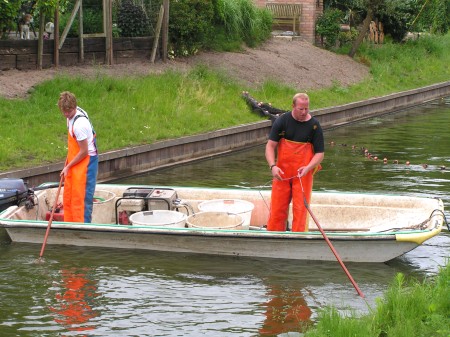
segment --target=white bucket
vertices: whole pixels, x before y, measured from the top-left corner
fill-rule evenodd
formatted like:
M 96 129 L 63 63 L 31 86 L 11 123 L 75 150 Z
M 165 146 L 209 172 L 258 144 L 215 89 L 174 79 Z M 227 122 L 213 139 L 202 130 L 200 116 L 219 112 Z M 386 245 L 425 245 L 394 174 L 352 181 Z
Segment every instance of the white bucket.
M 241 215 L 231 213 L 223 212 L 199 212 L 188 217 L 186 222 L 187 222 L 188 227 L 198 228 L 219 229 L 243 229 L 243 223 L 244 221 Z
M 187 215 L 183 213 L 174 211 L 166 210 L 155 210 L 153 211 L 148 211 L 138 212 L 131 215 L 129 219 L 133 225 L 160 226 L 175 227 L 185 227 Z
M 248 229 L 250 224 L 252 213 L 253 208 L 254 210 L 254 204 L 250 202 L 245 200 L 231 199 L 215 199 L 202 202 L 198 205 L 199 210 L 203 212 L 206 211 L 223 212 L 227 212 L 237 214 L 241 216 L 244 220 L 243 225 L 243 229 Z
M 94 195 L 93 208 L 92 223 L 101 223 L 99 224 L 106 223 L 111 223 L 115 222 L 114 215 L 114 210 L 115 206 L 114 204 L 114 200 L 116 196 L 113 192 L 105 190 L 95 190 Z

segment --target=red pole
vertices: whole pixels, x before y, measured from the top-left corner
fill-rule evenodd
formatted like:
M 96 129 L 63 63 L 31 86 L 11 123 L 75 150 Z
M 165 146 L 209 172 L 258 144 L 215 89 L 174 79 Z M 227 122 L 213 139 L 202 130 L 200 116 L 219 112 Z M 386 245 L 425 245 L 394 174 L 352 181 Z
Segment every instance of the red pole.
M 49 220 L 47 228 L 42 247 L 41 249 L 39 258 L 42 258 L 45 248 L 49 233 L 50 233 L 51 226 L 56 208 L 58 203 L 58 200 L 61 189 L 64 176 L 61 176 L 61 177 L 56 195 L 54 204 Z
M 364 295 L 356 283 L 346 267 L 329 239 L 323 230 L 317 219 L 312 212 L 308 203 L 307 202 L 304 192 L 303 186 L 302 184 L 301 177 L 299 177 L 300 182 L 304 200 L 305 207 L 306 207 L 309 213 L 313 219 L 322 235 L 341 266 L 344 271 L 354 287 L 360 297 L 362 298 L 366 297 Z

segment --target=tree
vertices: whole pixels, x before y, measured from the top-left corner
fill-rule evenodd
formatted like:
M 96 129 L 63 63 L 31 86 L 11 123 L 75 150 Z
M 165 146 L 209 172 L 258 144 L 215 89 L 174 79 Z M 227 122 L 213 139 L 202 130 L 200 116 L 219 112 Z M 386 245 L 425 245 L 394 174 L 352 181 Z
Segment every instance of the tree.
M 417 3 L 420 7 L 418 7 L 416 16 L 411 24 L 411 28 L 417 31 L 429 31 L 434 34 L 446 34 L 450 29 L 450 0 L 418 0 Z
M 0 32 L 1 38 L 6 38 L 9 31 L 16 28 L 16 21 L 18 17 L 23 1 L 16 1 L 0 0 Z
M 381 6 L 385 5 L 385 0 L 361 0 L 366 4 L 364 4 L 367 9 L 366 16 L 363 22 L 362 28 L 359 32 L 358 36 L 354 42 L 350 51 L 348 55 L 353 58 L 360 45 L 363 41 L 367 31 L 368 31 L 370 23 L 375 14 Z

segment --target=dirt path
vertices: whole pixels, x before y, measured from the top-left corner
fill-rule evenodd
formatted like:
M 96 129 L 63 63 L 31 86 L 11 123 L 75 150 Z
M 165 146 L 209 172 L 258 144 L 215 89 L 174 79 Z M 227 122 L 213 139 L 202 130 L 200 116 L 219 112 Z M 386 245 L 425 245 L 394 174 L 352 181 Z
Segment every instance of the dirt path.
M 224 53 L 206 52 L 187 59 L 179 59 L 165 63 L 159 62 L 152 64 L 148 62 L 102 66 L 61 67 L 57 70 L 53 69 L 27 71 L 9 70 L 0 72 L 0 95 L 7 98 L 17 98 L 26 97 L 27 93 L 37 84 L 43 81 L 51 79 L 60 74 L 65 74 L 71 76 L 93 76 L 101 73 L 113 76 L 140 76 L 153 73 L 161 73 L 168 69 L 184 71 L 191 69 L 195 64 L 205 64 L 214 68 L 221 69 L 241 82 L 244 90 L 248 90 L 270 79 L 296 87 L 299 91 L 322 88 L 330 86 L 335 82 L 345 86 L 362 80 L 369 75 L 368 68 L 358 63 L 346 56 L 338 55 L 311 45 L 310 43 L 299 40 L 289 40 L 281 38 L 273 38 L 257 49 L 246 48 L 243 52 L 235 53 Z

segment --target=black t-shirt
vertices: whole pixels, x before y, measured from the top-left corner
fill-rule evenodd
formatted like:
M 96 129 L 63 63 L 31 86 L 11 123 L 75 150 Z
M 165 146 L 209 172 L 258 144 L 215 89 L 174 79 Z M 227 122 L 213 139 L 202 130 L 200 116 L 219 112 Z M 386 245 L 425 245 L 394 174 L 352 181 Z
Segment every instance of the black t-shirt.
M 306 143 L 313 143 L 314 153 L 324 153 L 324 142 L 323 131 L 318 120 L 314 117 L 305 122 L 296 121 L 292 116 L 292 112 L 286 112 L 275 120 L 269 135 L 269 139 L 278 143 L 282 137 L 287 140 Z

